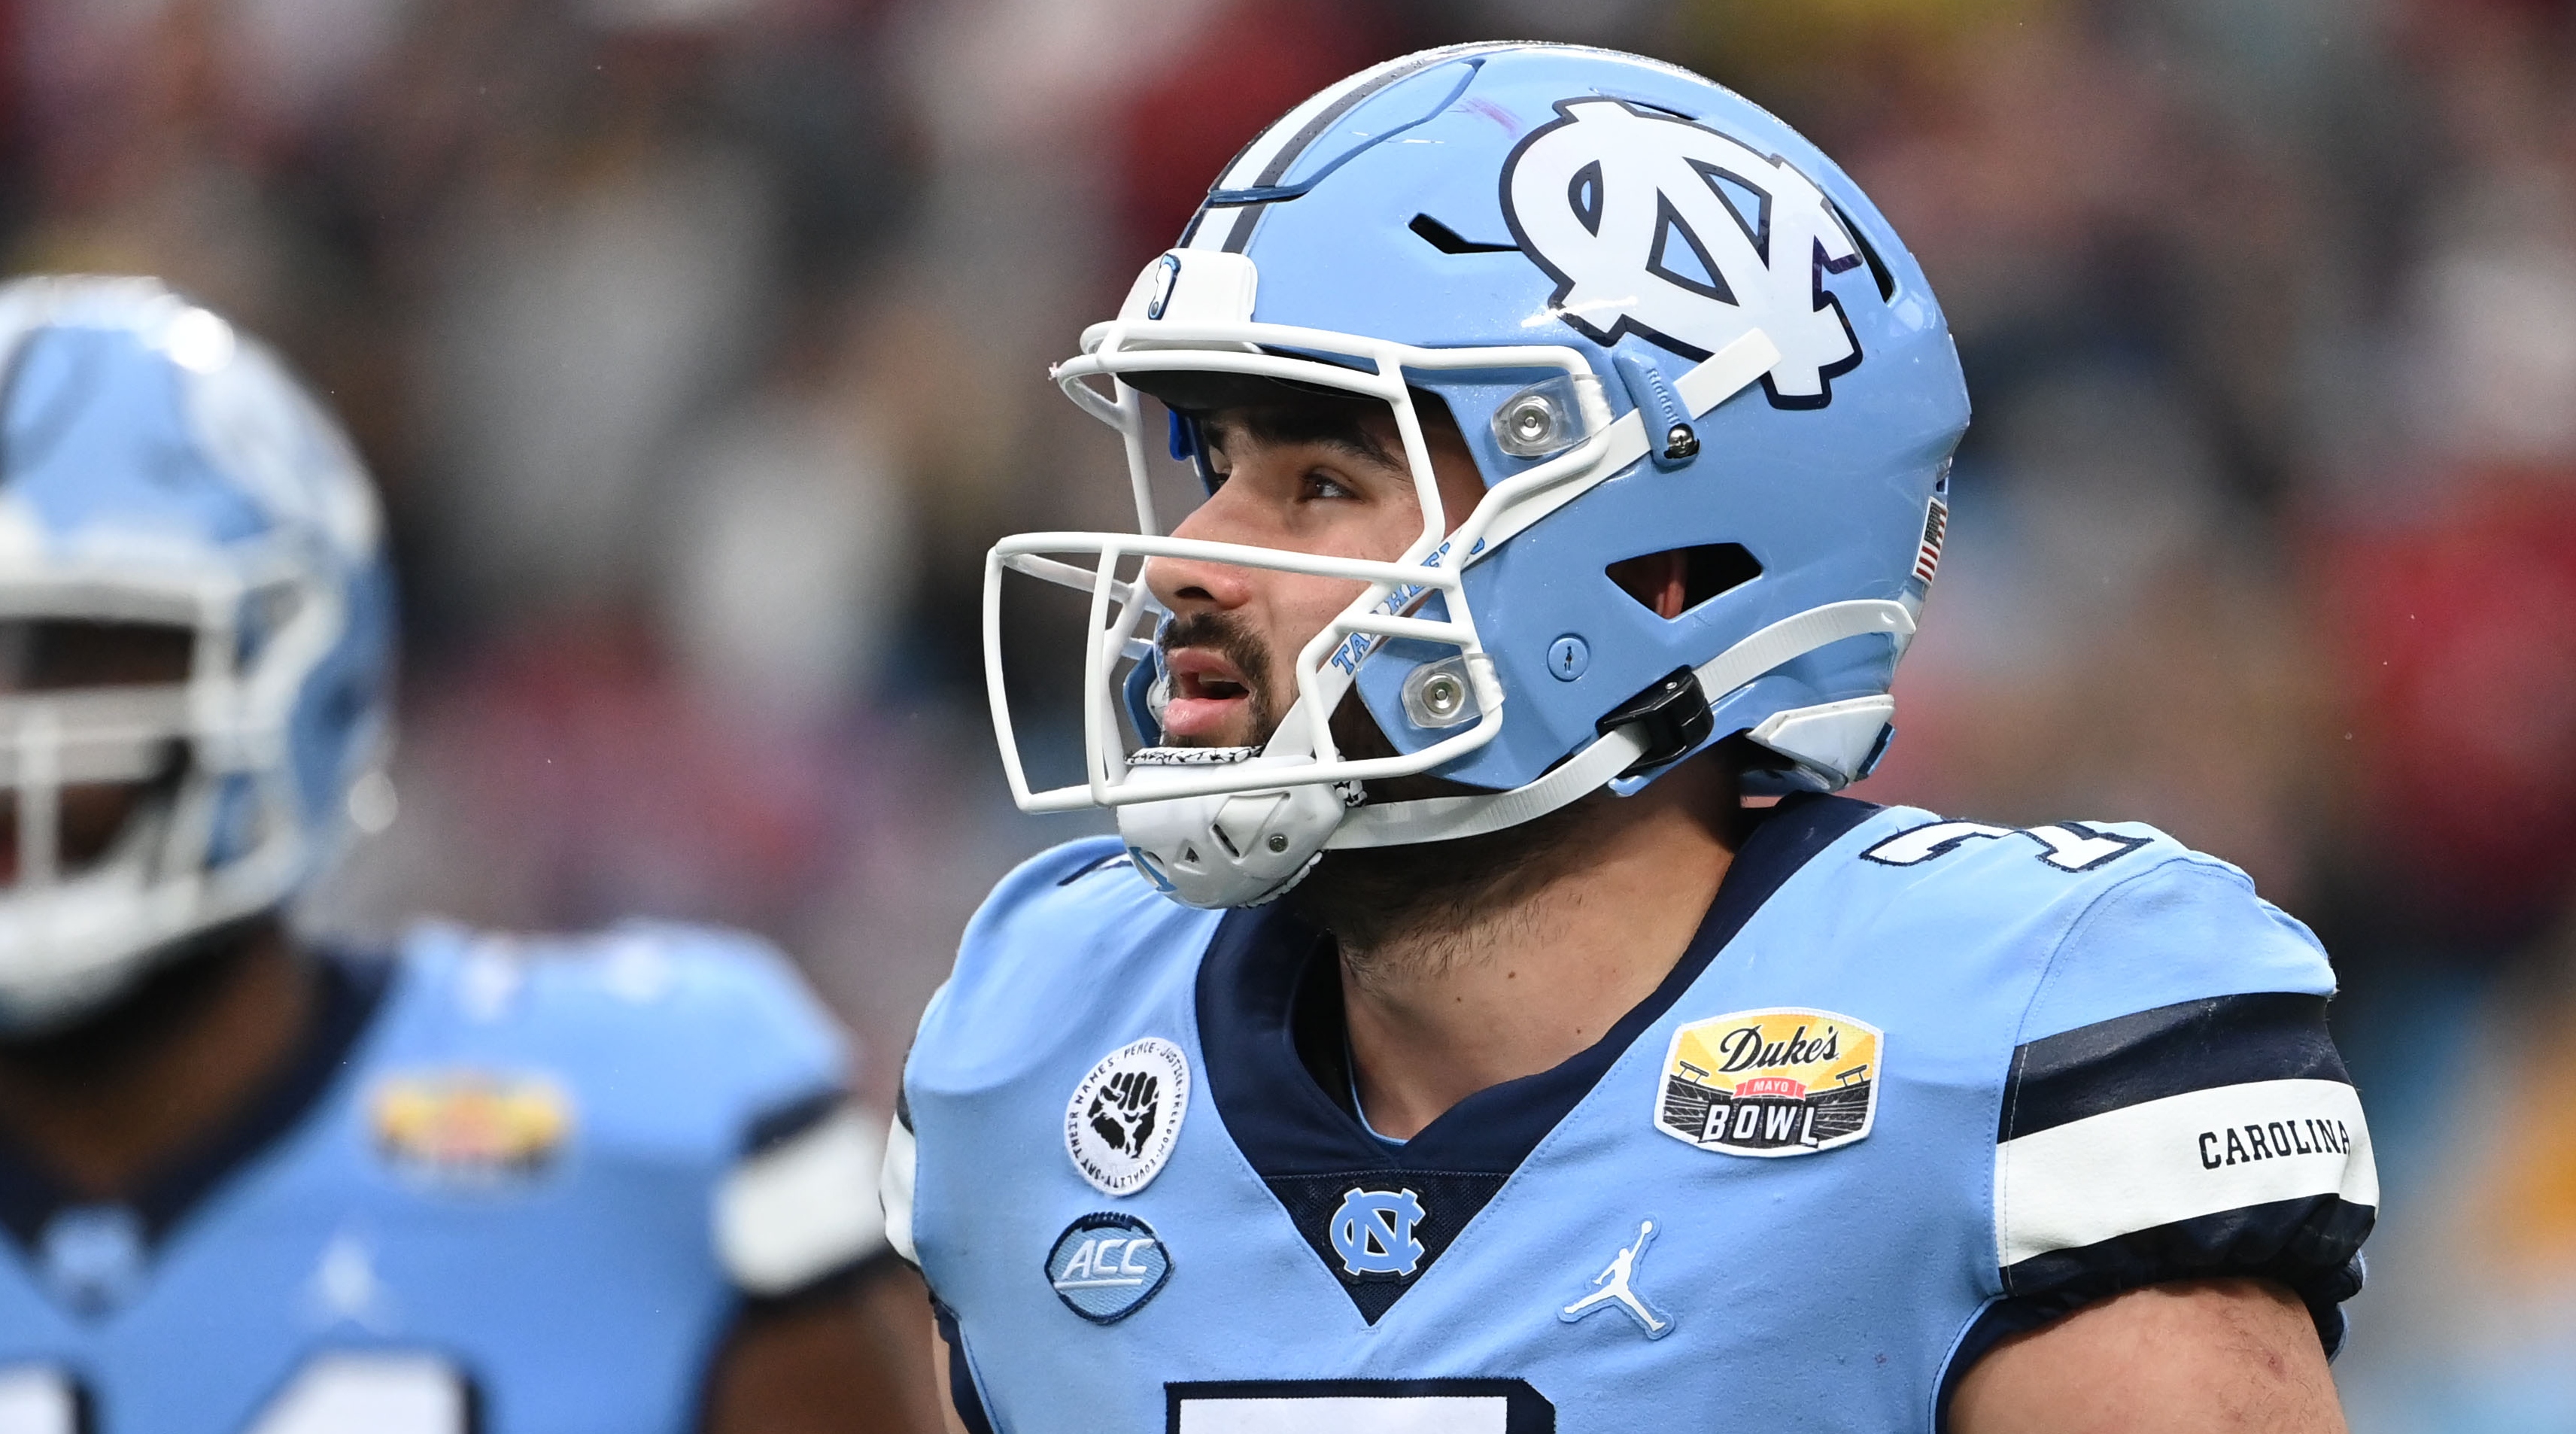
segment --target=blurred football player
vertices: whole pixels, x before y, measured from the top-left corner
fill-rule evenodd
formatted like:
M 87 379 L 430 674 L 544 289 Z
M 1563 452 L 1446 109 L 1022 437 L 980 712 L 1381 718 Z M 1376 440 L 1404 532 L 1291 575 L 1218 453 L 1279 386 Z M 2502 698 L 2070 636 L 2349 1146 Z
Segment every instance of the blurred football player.
M 874 1185 L 882 1137 L 847 1101 L 845 1055 L 831 1025 L 775 952 L 725 932 L 639 924 L 580 939 L 517 938 L 425 926 L 387 960 L 309 949 L 287 933 L 280 911 L 330 860 L 352 819 L 382 821 L 393 591 L 372 490 L 346 440 L 271 355 L 212 314 L 145 280 L 45 278 L 0 287 L 0 1231 L 0 1426 L 16 1434 L 118 1434 L 890 1428 L 900 1408 L 852 1293 L 885 1247 Z
M 2378 1197 L 2362 1113 L 2324 1023 L 2331 971 L 2313 939 L 2230 866 L 2134 824 L 2003 827 L 1830 795 L 1868 773 L 1891 737 L 1890 681 L 1933 579 L 1947 525 L 1946 467 L 1969 413 L 1952 341 L 1919 267 L 1869 200 L 1815 147 L 1737 95 L 1671 66 L 1591 49 L 1474 44 L 1394 60 L 1314 95 L 1241 151 L 1182 236 L 1056 377 L 1126 439 L 1142 531 L 1007 538 L 988 563 L 988 644 L 1012 573 L 1086 592 L 1081 781 L 1033 788 L 1012 723 L 1017 684 L 988 647 L 996 726 L 1024 808 L 1111 808 L 1121 832 L 1039 856 L 992 894 L 917 1037 L 886 1173 L 890 1231 L 932 1284 L 954 1413 L 967 1429 L 1615 1431 L 1679 1427 L 2013 1430 L 2341 1427 L 2328 1368 Z M 1151 452 L 1166 440 L 1139 391 L 1159 399 L 1207 494 L 1167 536 L 1156 533 Z

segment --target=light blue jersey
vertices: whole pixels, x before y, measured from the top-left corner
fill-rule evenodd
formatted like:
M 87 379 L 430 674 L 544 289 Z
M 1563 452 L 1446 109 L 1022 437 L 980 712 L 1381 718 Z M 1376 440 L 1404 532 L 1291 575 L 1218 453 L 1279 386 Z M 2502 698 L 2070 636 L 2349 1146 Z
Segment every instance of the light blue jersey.
M 2064 824 L 2021 831 L 1827 797 L 1786 800 L 1747 839 L 1684 959 L 1655 994 L 1565 1065 L 1477 1093 L 1404 1143 L 1373 1138 L 1352 1105 L 1331 943 L 1278 908 L 1194 912 L 1157 897 L 1108 841 L 1060 847 L 1011 875 L 974 923 L 912 1053 L 888 1177 L 891 1234 L 925 1271 L 956 1349 L 951 1389 L 970 1428 L 1000 1430 L 1505 1434 L 1708 1427 L 1892 1430 L 1937 1428 L 1952 1380 L 2001 1336 L 2117 1290 L 2178 1277 L 2239 1272 L 2281 1280 L 2305 1297 L 2331 1350 L 2378 1198 L 2361 1109 L 2323 1025 L 2331 970 L 2308 930 L 2257 898 L 2242 873 L 2141 826 Z
M 0 1428 L 12 1434 L 426 1434 L 680 1431 L 694 1426 L 709 1360 L 745 1300 L 792 1295 L 869 1258 L 883 1246 L 872 1175 L 881 1136 L 844 1103 L 845 1052 L 828 1022 L 777 954 L 739 936 L 638 924 L 580 940 L 511 939 L 431 926 L 413 933 L 392 962 L 322 962 L 324 998 L 309 1044 L 255 1110 L 123 1205 L 80 1205 L 12 1151 L 0 1151 Z

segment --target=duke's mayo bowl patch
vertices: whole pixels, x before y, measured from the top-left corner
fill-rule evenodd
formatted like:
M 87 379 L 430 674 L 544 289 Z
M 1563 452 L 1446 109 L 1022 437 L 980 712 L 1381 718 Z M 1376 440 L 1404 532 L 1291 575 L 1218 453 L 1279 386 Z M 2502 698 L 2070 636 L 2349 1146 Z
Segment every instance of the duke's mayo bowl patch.
M 1777 1008 L 1737 1012 L 1680 1026 L 1671 1039 L 1654 1124 L 1665 1133 L 1704 1149 L 1759 1158 L 1811 1154 L 1863 1139 L 1872 1128 L 1880 1069 L 1882 1034 L 1877 1028 L 1841 1014 L 1806 1008 Z
M 1075 1089 L 1065 1114 L 1065 1142 L 1074 1165 L 1095 1188 L 1110 1196 L 1130 1196 L 1150 1183 L 1171 1157 L 1191 1092 L 1187 1057 L 1176 1044 L 1162 1038 L 1146 1037 L 1112 1052 L 1095 1065 Z
M 536 1175 L 553 1161 L 571 1132 L 572 1114 L 569 1099 L 557 1084 L 541 1076 L 468 1069 L 404 1072 L 385 1079 L 373 1092 L 369 1113 L 377 1147 L 390 1162 L 412 1174 L 455 1182 L 480 1183 Z
M 1134 1312 L 1157 1294 L 1171 1275 L 1171 1258 L 1156 1233 L 1144 1221 L 1118 1212 L 1098 1212 L 1077 1218 L 1059 1235 L 1046 1260 L 1048 1282 L 1062 1301 L 1078 1315 L 1096 1324 L 1112 1324 Z

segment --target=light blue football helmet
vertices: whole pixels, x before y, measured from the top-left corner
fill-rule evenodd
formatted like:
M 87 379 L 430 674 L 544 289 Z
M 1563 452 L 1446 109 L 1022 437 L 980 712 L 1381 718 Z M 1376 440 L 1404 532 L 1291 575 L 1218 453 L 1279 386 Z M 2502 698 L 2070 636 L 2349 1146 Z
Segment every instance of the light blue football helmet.
M 1093 326 L 1055 376 L 1068 395 L 1123 434 L 1139 509 L 1137 534 L 1038 533 L 1004 539 L 987 559 L 987 680 L 1005 767 L 1024 810 L 1113 807 L 1143 876 L 1191 906 L 1256 905 L 1293 886 L 1323 850 L 1449 839 L 1524 822 L 1606 786 L 1626 795 L 1710 744 L 1742 732 L 1778 759 L 1747 778 L 1752 790 L 1836 789 L 1870 771 L 1892 734 L 1891 681 L 1933 575 L 1947 522 L 1946 471 L 1969 414 L 1956 348 L 1920 269 L 1874 206 L 1827 157 L 1773 116 L 1705 78 L 1641 57 L 1569 46 L 1493 43 L 1423 51 L 1355 75 L 1310 98 L 1255 138 L 1226 169 L 1176 247 L 1145 267 L 1116 320 Z M 1152 433 L 1139 387 L 1169 393 L 1171 373 L 1254 375 L 1377 398 L 1392 407 L 1427 521 L 1396 562 L 1364 562 L 1160 536 L 1148 484 Z M 1165 619 L 1134 567 L 1161 554 L 1361 580 L 1369 589 L 1299 655 L 1297 700 L 1263 749 L 1182 749 L 1159 743 L 1154 628 Z M 1004 573 L 1034 575 L 1090 594 L 1082 783 L 1035 791 L 1026 780 L 998 638 Z M 1423 392 L 1442 400 L 1474 450 L 1487 492 L 1455 526 L 1442 511 L 1414 403 Z M 1689 607 L 1667 620 L 1627 593 L 1605 571 L 1625 559 L 1681 549 L 1692 577 Z M 1327 721 L 1353 686 L 1397 755 L 1345 759 Z M 1471 789 L 1453 797 L 1370 802 L 1363 782 L 1426 772 Z M 1194 420 L 1171 420 L 1174 456 L 1193 450 Z
M 64 1023 L 104 1002 L 197 932 L 278 906 L 317 872 L 339 846 L 358 782 L 373 775 L 386 743 L 394 600 L 375 495 L 349 443 L 270 352 L 148 278 L 40 277 L 0 285 L 0 629 L 14 642 L 55 624 L 114 624 L 177 630 L 192 656 L 173 680 L 85 686 L 13 684 L 0 694 L 0 787 L 15 803 L 16 873 L 0 890 L 0 1031 L 23 1033 Z M 60 808 L 66 787 L 131 783 L 144 793 L 102 856 L 83 865 L 64 859 Z

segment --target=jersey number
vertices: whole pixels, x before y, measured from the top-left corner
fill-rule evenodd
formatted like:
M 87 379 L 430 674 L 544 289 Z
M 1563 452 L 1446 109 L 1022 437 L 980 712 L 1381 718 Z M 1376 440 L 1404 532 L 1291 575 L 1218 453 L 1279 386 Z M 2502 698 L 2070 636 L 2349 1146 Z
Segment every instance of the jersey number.
M 309 1360 L 247 1427 L 246 1434 L 466 1434 L 471 1429 L 475 1395 L 470 1380 L 445 1359 L 429 1353 L 389 1352 L 330 1352 Z M 58 1368 L 20 1366 L 0 1371 L 0 1434 L 88 1434 L 92 1402 L 78 1383 Z
M 1318 1429 L 1338 1434 L 1555 1434 L 1555 1411 L 1552 1403 L 1524 1381 L 1516 1379 L 1240 1381 L 1166 1384 L 1167 1434 L 1305 1434 Z
M 1914 866 L 1954 851 L 1973 840 L 2025 837 L 2039 844 L 2039 858 L 2056 869 L 2078 873 L 2096 868 L 2149 843 L 2149 839 L 2099 831 L 2071 822 L 2019 829 L 1965 821 L 1945 821 L 1912 828 L 1889 838 L 1863 853 L 1865 859 L 1891 866 Z

